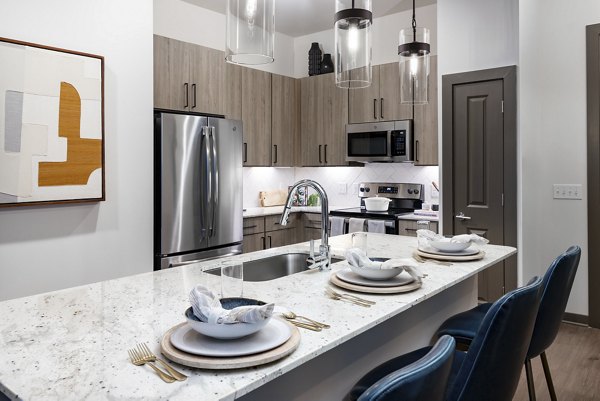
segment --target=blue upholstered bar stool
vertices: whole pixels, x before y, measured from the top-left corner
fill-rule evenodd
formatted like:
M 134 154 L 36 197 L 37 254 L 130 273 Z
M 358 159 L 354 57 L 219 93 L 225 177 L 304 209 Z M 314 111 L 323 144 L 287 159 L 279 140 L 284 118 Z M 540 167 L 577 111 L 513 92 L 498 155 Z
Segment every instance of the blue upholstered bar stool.
M 467 352 L 455 351 L 449 380 L 446 389 L 445 401 L 510 401 L 516 391 L 523 364 L 528 349 L 541 294 L 542 280 L 537 277 L 527 285 L 510 292 L 491 305 L 484 317 Z M 363 400 L 362 395 L 374 384 L 385 385 L 385 379 L 390 374 L 418 360 L 428 353 L 431 347 L 426 347 L 390 360 L 375 368 L 357 382 L 345 399 L 346 401 Z M 429 401 L 428 394 L 424 393 L 407 397 L 396 395 L 397 400 L 416 400 Z M 430 381 L 429 385 L 442 392 L 444 384 Z
M 437 342 L 426 354 L 415 362 L 411 363 L 404 367 L 391 372 L 378 380 L 365 390 L 361 387 L 358 401 L 416 401 L 420 400 L 437 401 L 444 401 L 446 385 L 451 369 L 455 348 L 455 340 L 450 336 L 443 336 Z
M 525 363 L 529 395 L 531 401 L 536 400 L 531 364 L 531 359 L 540 356 L 551 399 L 553 401 L 557 400 L 545 351 L 553 342 L 558 332 L 577 270 L 582 250 L 577 246 L 571 246 L 562 254 L 557 257 L 550 266 L 544 276 L 542 284 L 542 296 L 534 328 Z M 487 302 L 468 311 L 455 315 L 444 322 L 438 331 L 439 336 L 450 335 L 456 338 L 457 342 L 468 345 L 474 337 L 484 317 L 492 304 Z

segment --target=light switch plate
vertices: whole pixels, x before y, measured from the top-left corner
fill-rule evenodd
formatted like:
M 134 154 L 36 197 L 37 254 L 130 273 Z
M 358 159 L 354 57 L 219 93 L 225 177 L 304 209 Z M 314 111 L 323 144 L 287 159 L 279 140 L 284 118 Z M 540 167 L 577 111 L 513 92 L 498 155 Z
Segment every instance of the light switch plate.
M 582 198 L 582 184 L 553 184 L 553 199 L 560 199 L 581 200 Z
M 439 199 L 439 192 L 431 183 L 430 191 L 431 189 L 431 198 L 434 199 Z
M 337 183 L 338 190 L 338 194 L 347 194 L 347 184 L 345 183 Z

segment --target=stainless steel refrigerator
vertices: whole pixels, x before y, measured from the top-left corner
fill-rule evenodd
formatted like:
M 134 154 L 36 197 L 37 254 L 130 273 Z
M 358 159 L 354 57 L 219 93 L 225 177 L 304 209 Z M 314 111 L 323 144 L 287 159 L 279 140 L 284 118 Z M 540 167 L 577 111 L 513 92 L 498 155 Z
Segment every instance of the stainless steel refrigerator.
M 242 121 L 157 111 L 155 115 L 154 230 L 154 269 L 158 270 L 200 260 L 241 253 L 243 233 L 242 178 Z

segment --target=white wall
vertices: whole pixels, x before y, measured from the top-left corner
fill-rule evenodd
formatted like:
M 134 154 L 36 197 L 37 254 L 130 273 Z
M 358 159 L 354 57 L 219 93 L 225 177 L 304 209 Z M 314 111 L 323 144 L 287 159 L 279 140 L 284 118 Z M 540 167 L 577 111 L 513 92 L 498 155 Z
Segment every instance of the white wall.
M 225 15 L 197 6 L 181 0 L 153 0 L 154 8 L 154 33 L 159 35 L 224 51 L 226 42 Z M 274 54 L 276 59 L 272 64 L 253 66 L 247 66 L 281 75 L 292 76 L 294 57 L 294 39 L 281 33 L 276 33 Z
M 586 144 L 585 25 L 600 22 L 600 3 L 593 0 L 566 2 L 559 0 L 534 0 L 530 1 L 504 0 L 438 0 L 439 75 L 518 64 L 518 153 L 519 275 L 521 283 L 536 275 L 543 274 L 551 261 L 571 244 L 582 245 L 583 253 L 579 269 L 567 308 L 567 312 L 588 315 L 587 269 L 587 207 L 585 201 L 561 201 L 552 199 L 552 183 L 572 183 L 583 184 L 586 198 Z M 568 57 L 557 55 L 557 49 L 568 49 Z
M 559 0 L 532 0 L 519 2 L 520 21 L 519 28 L 520 55 L 519 70 L 520 122 L 519 126 L 522 161 L 522 252 L 524 277 L 542 273 L 554 256 L 565 250 L 569 245 L 576 244 L 582 246 L 583 252 L 567 311 L 584 315 L 588 314 L 587 204 L 586 171 L 586 72 L 585 25 L 600 23 L 600 3 L 596 0 L 581 0 L 574 2 L 566 2 Z M 578 201 L 552 200 L 552 183 L 570 183 L 583 184 L 583 200 Z M 560 49 L 569 49 L 566 54 L 560 55 Z
M 437 8 L 438 16 L 438 72 L 440 76 L 444 74 L 484 69 L 517 64 L 519 55 L 518 50 L 518 0 L 438 0 Z
M 145 0 L 119 1 L 63 0 L 59 3 L 39 0 L 25 0 L 3 7 L 0 16 L 0 36 L 52 46 L 101 55 L 105 56 L 105 136 L 107 201 L 94 204 L 0 209 L 0 300 L 33 294 L 152 270 L 152 175 L 152 166 L 152 5 Z
M 372 31 L 372 59 L 373 65 L 398 62 L 397 49 L 400 29 L 410 27 L 412 19 L 412 10 L 373 19 Z M 334 34 L 332 21 L 332 29 L 295 38 L 294 43 L 295 48 L 294 77 L 299 78 L 308 76 L 308 52 L 313 41 L 320 43 L 323 53 L 334 53 Z M 417 8 L 416 15 L 418 26 L 429 28 L 431 32 L 431 51 L 433 55 L 437 54 L 437 21 L 436 4 L 428 6 Z

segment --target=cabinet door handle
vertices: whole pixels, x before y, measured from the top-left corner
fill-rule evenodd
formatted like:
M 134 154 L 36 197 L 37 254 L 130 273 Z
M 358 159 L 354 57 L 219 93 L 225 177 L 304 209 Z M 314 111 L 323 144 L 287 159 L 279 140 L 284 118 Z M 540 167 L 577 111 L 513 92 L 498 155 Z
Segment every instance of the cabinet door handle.
M 193 102 L 192 109 L 196 107 L 197 106 L 196 101 L 196 84 L 192 84 L 192 90 Z
M 246 163 L 247 161 L 247 143 L 244 142 L 243 145 L 243 162 Z
M 188 108 L 189 106 L 189 87 L 188 83 L 184 83 L 185 95 L 185 101 L 184 108 Z
M 269 240 L 269 249 L 272 248 L 272 237 L 270 236 L 268 236 Z
M 377 113 L 376 111 L 377 99 L 373 99 L 373 116 L 376 121 L 377 119 Z
M 261 236 L 262 244 L 263 244 L 262 248 L 265 249 L 266 249 L 266 243 L 264 235 L 262 238 Z
M 415 142 L 415 161 L 418 162 L 419 162 L 419 142 L 417 139 Z
M 384 98 L 381 98 L 380 101 L 380 115 L 381 119 L 384 119 L 383 109 L 384 107 Z
M 418 230 L 414 228 L 405 228 L 405 231 L 411 232 L 415 232 Z
M 319 163 L 322 163 L 321 153 L 322 145 L 319 145 Z
M 273 145 L 274 147 L 274 162 L 272 163 L 277 164 L 278 162 L 278 152 L 277 145 Z
M 256 223 L 255 225 L 248 226 L 244 226 L 243 229 L 248 229 L 255 228 L 257 227 Z
M 326 164 L 328 163 L 327 158 L 327 146 L 329 145 L 325 144 L 324 147 L 324 160 Z

